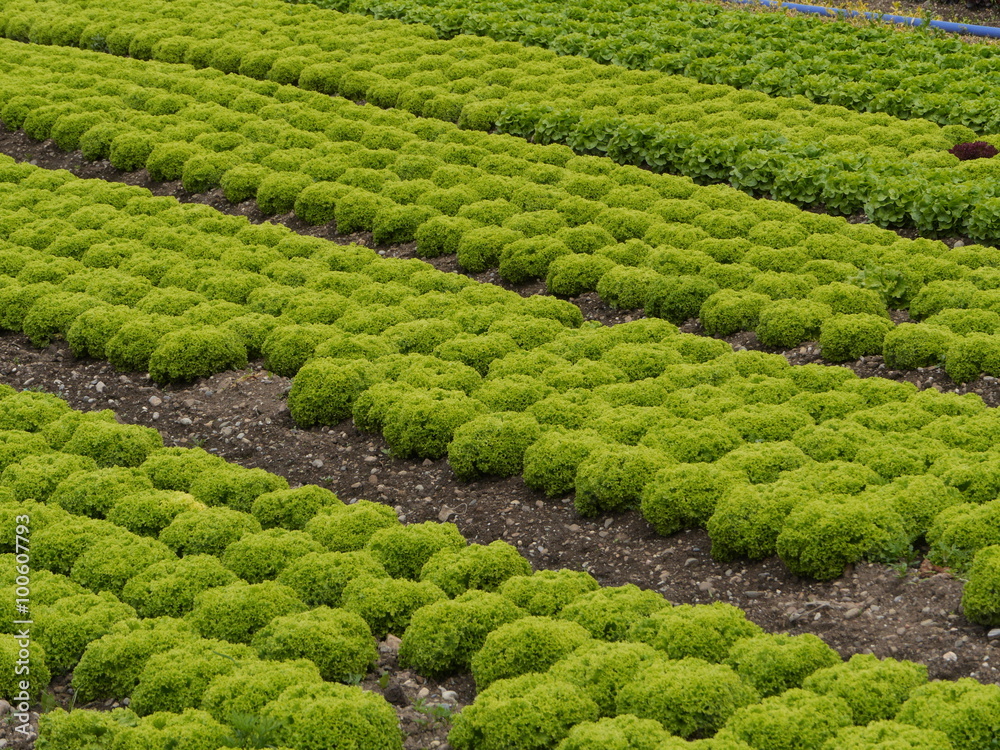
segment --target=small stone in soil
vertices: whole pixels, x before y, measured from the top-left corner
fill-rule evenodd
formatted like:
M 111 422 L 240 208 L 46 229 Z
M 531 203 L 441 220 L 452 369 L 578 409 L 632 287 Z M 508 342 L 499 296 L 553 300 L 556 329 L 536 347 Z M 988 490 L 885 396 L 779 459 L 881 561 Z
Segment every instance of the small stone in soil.
M 390 683 L 385 689 L 383 693 L 385 700 L 394 705 L 401 706 L 405 706 L 409 704 L 409 702 L 399 684 L 395 683 Z

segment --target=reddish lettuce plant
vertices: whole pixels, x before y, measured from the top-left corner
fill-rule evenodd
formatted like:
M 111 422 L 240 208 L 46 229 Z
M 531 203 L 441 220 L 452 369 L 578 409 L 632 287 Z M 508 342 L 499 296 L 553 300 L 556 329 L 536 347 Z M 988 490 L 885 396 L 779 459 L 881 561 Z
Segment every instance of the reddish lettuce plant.
M 987 142 L 979 141 L 958 144 L 948 151 L 962 161 L 983 158 L 991 158 L 995 156 L 999 153 L 997 148 Z

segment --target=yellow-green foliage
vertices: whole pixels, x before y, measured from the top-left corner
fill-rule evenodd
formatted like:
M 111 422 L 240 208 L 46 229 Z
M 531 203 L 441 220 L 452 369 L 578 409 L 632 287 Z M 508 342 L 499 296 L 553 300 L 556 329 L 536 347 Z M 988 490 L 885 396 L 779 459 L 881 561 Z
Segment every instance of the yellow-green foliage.
M 455 550 L 443 549 L 435 553 L 421 568 L 420 581 L 428 581 L 439 587 L 451 597 L 456 597 L 470 589 L 496 591 L 505 581 L 513 576 L 528 576 L 532 572 L 530 564 L 521 555 L 516 548 L 500 539 L 487 545 L 473 545 Z
M 333 552 L 348 552 L 361 550 L 369 540 L 378 530 L 401 525 L 394 509 L 386 505 L 365 500 L 361 500 L 344 507 L 332 506 L 324 508 L 305 524 L 304 530 Z
M 472 657 L 483 645 L 489 633 L 502 625 L 525 616 L 525 612 L 508 600 L 497 594 L 472 590 L 455 599 L 435 602 L 415 611 L 403 636 L 399 654 L 400 663 L 428 676 L 440 677 L 469 669 Z
M 0 435 L 0 472 L 11 464 L 15 463 L 27 455 L 34 455 L 51 452 L 53 448 L 42 433 L 31 433 L 20 430 L 1 430 Z M 8 490 L 12 496 L 12 491 Z
M 642 590 L 631 583 L 618 587 L 604 587 L 579 596 L 562 608 L 558 616 L 563 619 L 571 620 L 584 626 L 594 638 L 609 641 L 618 641 L 625 640 L 633 623 L 658 611 L 669 606 L 668 602 L 656 591 Z
M 379 695 L 354 687 L 326 683 L 319 685 L 294 686 L 285 690 L 278 699 L 266 705 L 261 715 L 282 724 L 276 741 L 286 748 L 312 747 L 321 748 L 354 747 L 360 750 L 403 750 L 403 736 L 398 727 L 398 719 L 394 708 Z M 297 721 L 285 723 L 284 718 L 295 715 Z
M 116 467 L 73 473 L 58 484 L 48 501 L 57 505 L 74 514 L 100 518 L 115 505 L 116 501 L 126 496 L 142 493 L 153 489 L 153 485 L 146 475 L 134 469 Z
M 32 640 L 42 646 L 47 665 L 54 674 L 62 674 L 73 668 L 82 655 L 88 643 L 110 632 L 115 623 L 135 618 L 135 610 L 119 601 L 109 591 L 101 594 L 80 594 L 62 598 L 49 605 L 38 605 L 32 608 Z
M 885 339 L 893 327 L 892 322 L 882 316 L 865 313 L 854 314 L 834 315 L 824 320 L 821 325 L 819 340 L 823 357 L 832 362 L 839 362 L 857 359 L 863 356 L 882 353 Z
M 980 624 L 995 627 L 1000 623 L 1000 546 L 994 545 L 981 549 L 976 553 L 969 570 L 969 577 L 962 594 L 962 608 L 967 619 Z
M 311 606 L 325 605 L 331 607 L 341 606 L 341 597 L 347 585 L 356 579 L 363 579 L 368 582 L 389 577 L 382 564 L 366 551 L 349 552 L 311 552 L 289 562 L 278 576 L 277 581 L 295 590 L 302 601 Z
M 839 664 L 841 660 L 840 656 L 817 636 L 810 634 L 792 636 L 781 634 L 762 634 L 748 638 L 740 639 L 730 649 L 724 662 L 736 670 L 743 680 L 754 687 L 764 697 L 776 695 L 790 689 L 801 687 L 803 680 L 817 670 Z
M 255 651 L 246 645 L 202 638 L 184 642 L 166 651 L 154 654 L 148 659 L 139 676 L 139 683 L 132 693 L 131 708 L 140 715 L 147 715 L 162 711 L 178 713 L 185 709 L 200 705 L 203 695 L 209 684 L 216 676 L 232 672 L 243 663 L 256 659 Z
M 46 569 L 56 573 L 68 575 L 77 559 L 88 549 L 103 540 L 121 534 L 121 529 L 110 523 L 94 519 L 80 518 L 66 515 L 51 521 L 32 534 L 32 561 L 33 567 Z
M 907 324 L 897 326 L 886 335 L 883 344 L 883 353 L 887 367 L 895 369 L 912 369 L 942 364 L 946 354 L 955 337 L 947 328 L 929 324 Z
M 195 479 L 206 471 L 220 469 L 226 465 L 224 460 L 199 448 L 192 449 L 172 447 L 154 451 L 139 468 L 141 472 L 148 476 L 157 489 L 172 490 L 188 492 Z
M 100 359 L 107 359 L 106 344 L 129 320 L 134 314 L 133 310 L 123 305 L 102 305 L 89 308 L 76 317 L 65 333 L 65 338 L 74 356 L 79 357 L 89 356 Z
M 39 718 L 39 733 L 45 737 L 44 743 L 51 750 L 73 750 L 84 746 L 96 736 L 104 738 L 106 742 L 111 743 L 129 727 L 138 723 L 138 716 L 130 709 L 117 709 L 107 712 L 77 710 L 69 712 L 59 708 L 43 714 Z
M 476 418 L 458 427 L 448 448 L 448 460 L 457 477 L 464 480 L 469 480 L 479 475 L 493 475 L 503 477 L 520 474 L 522 470 L 525 452 L 541 435 L 540 427 L 533 417 L 521 414 L 494 415 Z
M 160 534 L 159 539 L 180 556 L 199 554 L 221 555 L 229 545 L 247 534 L 257 533 L 261 531 L 260 525 L 252 516 L 227 508 L 218 507 L 194 511 L 186 511 L 177 515 L 173 520 Z
M 34 345 L 40 347 L 48 346 L 54 337 L 66 334 L 76 318 L 86 310 L 102 304 L 100 300 L 87 294 L 58 292 L 39 297 L 28 309 L 22 323 L 22 329 Z
M 413 613 L 423 607 L 449 597 L 439 588 L 426 581 L 416 582 L 404 579 L 376 578 L 360 576 L 350 581 L 344 588 L 341 603 L 342 607 L 361 616 L 367 622 L 375 639 L 382 640 L 390 633 L 402 634 L 409 625 Z
M 247 366 L 247 350 L 235 332 L 223 327 L 202 327 L 198 328 L 183 328 L 167 334 L 161 339 L 150 357 L 148 369 L 151 377 L 156 383 L 187 382 L 228 370 L 241 370 Z
M 614 447 L 609 446 L 590 453 L 579 465 L 575 479 L 576 493 L 574 504 L 580 515 L 594 516 L 603 511 L 616 511 L 638 506 L 641 500 L 643 490 L 655 471 L 675 462 L 670 456 L 654 449 L 628 446 Z
M 690 275 L 666 276 L 655 280 L 647 286 L 644 307 L 646 315 L 665 319 L 679 325 L 691 318 L 696 318 L 706 300 L 720 290 L 719 284 L 711 279 Z
M 703 463 L 691 464 L 687 463 L 661 469 L 643 489 L 641 504 L 642 516 L 663 536 L 675 533 L 685 528 L 703 526 L 712 515 L 719 500 L 734 485 L 740 483 L 740 475 L 735 472 L 721 471 L 713 465 Z
M 551 498 L 566 494 L 574 488 L 576 474 L 579 466 L 591 452 L 601 447 L 603 442 L 596 432 L 576 430 L 572 431 L 552 430 L 544 434 L 540 439 L 525 450 L 523 464 L 523 475 L 526 484 L 531 488 L 542 490 Z
M 119 596 L 127 580 L 138 570 L 142 570 L 158 562 L 174 559 L 174 555 L 166 545 L 157 540 L 138 536 L 124 532 L 114 538 L 110 537 L 90 546 L 78 556 L 71 569 L 71 579 L 95 592 L 109 591 Z
M 97 422 L 107 425 L 117 425 L 114 414 L 110 409 L 97 412 L 83 412 L 71 411 L 48 423 L 41 429 L 41 433 L 47 440 L 52 448 L 63 450 L 66 445 L 81 427 Z
M 326 548 L 304 532 L 273 528 L 254 534 L 249 534 L 227 546 L 222 558 L 223 564 L 248 583 L 257 583 L 274 578 L 293 562 L 310 553 L 322 553 Z
M 615 700 L 619 714 L 630 713 L 642 718 L 656 720 L 670 733 L 686 738 L 695 735 L 711 734 L 720 729 L 736 711 L 760 700 L 757 692 L 743 682 L 728 666 L 712 664 L 695 658 L 655 662 L 636 674 L 634 681 L 621 688 Z
M 234 464 L 227 464 L 217 470 L 200 474 L 191 484 L 190 493 L 208 506 L 225 506 L 249 514 L 255 499 L 265 493 L 288 489 L 288 483 L 286 479 L 259 468 L 247 469 Z
M 107 520 L 128 530 L 135 534 L 155 537 L 181 513 L 187 511 L 204 509 L 205 506 L 186 493 L 167 490 L 152 490 L 127 495 L 116 500 L 106 514 Z
M 753 292 L 722 289 L 706 299 L 700 310 L 701 323 L 707 333 L 714 335 L 729 335 L 742 330 L 753 330 L 758 323 L 762 311 L 771 301 L 769 297 Z
M 216 638 L 234 643 L 249 643 L 256 632 L 277 616 L 301 613 L 308 608 L 297 596 L 293 589 L 270 581 L 249 585 L 241 581 L 229 585 L 206 589 L 195 596 L 194 606 L 187 618 L 204 638 Z
M 629 631 L 629 640 L 643 642 L 663 652 L 671 659 L 693 657 L 712 662 L 724 662 L 737 640 L 761 635 L 763 631 L 759 626 L 747 620 L 744 612 L 731 605 L 716 601 L 712 605 L 682 605 L 658 610 L 646 618 L 635 623 Z
M 117 369 L 123 371 L 139 371 L 148 369 L 150 358 L 164 336 L 168 333 L 181 327 L 176 319 L 163 316 L 141 316 L 124 323 L 105 345 L 105 353 L 109 362 Z
M 598 705 L 601 716 L 614 716 L 617 712 L 616 704 L 618 692 L 625 686 L 633 682 L 637 674 L 649 666 L 664 660 L 665 655 L 642 643 L 610 643 L 599 641 L 590 641 L 580 646 L 573 652 L 558 662 L 548 672 L 555 679 L 568 682 L 578 687 Z
M 120 699 L 131 694 L 147 661 L 152 655 L 166 651 L 197 637 L 192 628 L 182 620 L 164 617 L 139 620 L 126 620 L 115 625 L 108 634 L 89 643 L 73 673 L 73 685 L 83 702 L 96 700 Z
M 458 750 L 541 750 L 552 747 L 566 736 L 574 725 L 587 721 L 595 721 L 598 717 L 598 709 L 595 703 L 571 684 L 554 679 L 546 674 L 528 674 L 517 678 L 497 681 L 478 695 L 474 704 L 465 708 L 455 719 L 447 740 Z
M 889 503 L 902 518 L 907 535 L 912 539 L 917 539 L 923 536 L 932 525 L 937 515 L 944 509 L 962 503 L 962 496 L 955 487 L 947 486 L 939 477 L 929 474 L 923 474 L 916 476 L 903 476 L 896 479 L 889 484 L 870 490 Z
M 838 282 L 815 288 L 809 295 L 809 299 L 828 305 L 835 315 L 854 315 L 861 314 L 887 317 L 884 301 L 879 293 L 870 289 L 863 289 L 855 285 Z M 914 308 L 911 303 L 910 311 L 914 313 Z
M 831 308 L 825 304 L 807 300 L 795 299 L 793 300 L 778 300 L 767 304 L 761 309 L 755 331 L 761 343 L 765 346 L 786 349 L 796 346 L 805 341 L 819 339 L 822 324 L 832 315 Z
M 48 453 L 39 455 L 28 455 L 7 466 L 0 475 L 0 486 L 8 487 L 19 501 L 29 500 L 46 501 L 61 482 L 75 472 L 93 470 L 97 468 L 96 462 L 88 457 L 70 454 L 56 453 Z
M 224 567 L 217 557 L 206 554 L 190 554 L 180 559 L 169 559 L 151 565 L 129 578 L 122 590 L 121 599 L 135 608 L 140 617 L 181 617 L 192 609 L 197 593 L 213 587 L 230 585 L 238 580 L 236 574 Z
M 549 263 L 546 279 L 546 285 L 550 293 L 562 297 L 573 297 L 588 292 L 596 290 L 603 276 L 616 265 L 613 261 L 604 257 L 587 255 L 575 249 L 573 254 L 558 256 Z
M 649 431 L 642 439 L 642 444 L 659 449 L 672 456 L 678 461 L 686 463 L 712 463 L 740 445 L 742 441 L 738 431 L 726 423 L 714 417 L 709 417 L 700 420 L 680 418 L 668 419 L 653 425 Z
M 310 358 L 318 345 L 333 334 L 328 325 L 291 325 L 279 326 L 272 330 L 261 345 L 267 368 L 274 373 L 289 377 L 294 376 Z M 328 395 L 336 395 L 335 387 Z
M 944 361 L 946 373 L 957 383 L 964 383 L 977 379 L 982 372 L 995 376 L 1000 372 L 1000 350 L 994 337 L 986 334 L 974 333 L 967 336 L 953 338 L 945 353 Z
M 843 700 L 834 696 L 824 696 L 795 688 L 776 696 L 765 698 L 762 702 L 741 708 L 730 717 L 719 734 L 720 738 L 742 740 L 752 747 L 762 750 L 794 750 L 807 747 L 819 747 L 839 730 L 852 724 L 851 710 Z
M 1000 544 L 1000 526 L 996 523 L 1000 515 L 1000 503 L 993 501 L 980 505 L 965 503 L 951 506 L 940 512 L 925 537 L 931 546 L 929 558 L 936 563 L 964 570 L 972 561 L 977 551 L 988 546 Z
M 854 726 L 842 728 L 822 746 L 824 750 L 869 750 L 873 748 L 897 748 L 901 750 L 953 750 L 954 747 L 945 733 L 936 730 L 920 728 L 894 721 L 877 721 L 865 726 Z
M 573 727 L 566 738 L 557 746 L 557 750 L 601 750 L 612 747 L 621 750 L 673 750 L 686 747 L 684 741 L 669 734 L 658 722 L 648 719 L 640 719 L 628 713 L 614 718 L 603 718 L 596 722 L 583 722 Z
M 739 484 L 745 478 L 755 485 L 773 483 L 785 472 L 790 472 L 812 463 L 801 449 L 788 440 L 774 442 L 749 442 L 736 448 L 721 459 L 712 467 L 719 471 L 735 475 L 736 481 L 731 481 L 726 491 Z
M 813 496 L 800 491 L 790 492 L 783 488 L 766 485 L 737 485 L 721 498 L 706 526 L 712 542 L 711 554 L 716 560 L 727 561 L 740 557 L 759 559 L 775 553 L 777 539 L 788 514 L 798 501 Z
M 583 571 L 562 570 L 543 570 L 533 574 L 517 575 L 507 579 L 499 587 L 498 592 L 534 616 L 554 616 L 565 606 L 581 595 L 599 589 L 599 584 L 591 575 Z
M 188 708 L 179 715 L 165 712 L 148 715 L 136 726 L 125 729 L 116 740 L 116 744 L 124 750 L 140 750 L 147 747 L 160 745 L 173 741 L 195 750 L 211 750 L 230 736 L 230 728 L 214 720 L 206 711 Z
M 202 697 L 201 706 L 219 722 L 229 722 L 234 714 L 257 715 L 266 704 L 278 698 L 283 691 L 291 687 L 316 685 L 323 681 L 318 668 L 312 661 L 301 659 L 293 661 L 277 662 L 245 661 L 228 673 L 218 675 L 212 679 Z
M 435 554 L 446 550 L 455 552 L 464 548 L 467 543 L 454 524 L 448 523 L 426 522 L 425 523 L 393 526 L 375 531 L 365 545 L 365 549 L 383 566 L 391 577 L 415 580 L 421 577 L 421 569 Z
M 5 395 L 0 401 L 0 430 L 20 430 L 28 432 L 36 432 L 49 423 L 71 411 L 66 402 L 51 394 L 31 391 L 24 391 L 19 393 Z
M 45 650 L 37 643 L 31 643 L 29 648 L 24 648 L 24 641 L 16 639 L 14 635 L 2 633 L 0 639 L 0 693 L 11 698 L 21 692 L 21 683 L 25 678 L 24 668 L 28 669 L 30 688 L 30 700 L 35 702 L 47 687 L 51 679 L 51 674 L 46 662 Z M 27 650 L 27 659 L 24 658 Z
M 938 730 L 947 735 L 955 750 L 972 750 L 989 746 L 1000 740 L 1000 733 L 995 720 L 1000 713 L 1000 687 L 992 684 L 982 684 L 970 678 L 962 678 L 956 681 L 937 681 L 915 688 L 896 716 L 896 721 L 925 729 Z
M 371 369 L 367 362 L 359 360 L 329 359 L 314 359 L 299 370 L 288 398 L 289 408 L 296 422 L 306 427 L 321 424 L 334 425 L 350 415 L 353 401 L 371 385 Z
M 872 654 L 855 654 L 846 662 L 818 670 L 804 680 L 802 685 L 804 689 L 817 693 L 836 696 L 844 700 L 850 706 L 855 723 L 860 725 L 875 721 L 892 719 L 914 689 L 927 682 L 927 667 L 913 662 L 890 659 L 880 660 Z
M 548 668 L 591 639 L 588 631 L 576 623 L 552 619 L 547 617 L 525 617 L 499 627 L 487 636 L 482 648 L 472 657 L 471 670 L 477 686 L 480 691 L 497 680 L 517 677 L 530 672 L 545 672 Z
M 944 482 L 949 488 L 959 490 L 962 501 L 988 507 L 1000 492 L 1000 464 L 997 460 L 984 457 L 984 460 L 973 463 L 961 459 L 948 462 L 942 462 L 941 475 Z
M 367 624 L 358 614 L 341 609 L 330 609 L 322 606 L 305 612 L 276 617 L 254 635 L 252 645 L 263 659 L 283 661 L 304 658 L 316 664 L 324 680 L 345 682 L 353 675 L 364 675 L 377 658 L 375 643 Z
M 785 521 L 776 541 L 776 549 L 783 562 L 796 574 L 828 581 L 841 575 L 846 565 L 864 559 L 879 559 L 892 562 L 907 550 L 908 540 L 902 519 L 890 505 L 850 498 L 841 500 L 835 497 L 829 500 L 816 500 L 805 503 L 791 512 Z
M 457 428 L 473 419 L 484 411 L 482 404 L 460 392 L 440 390 L 436 392 L 416 391 L 402 395 L 386 414 L 382 433 L 392 448 L 394 455 L 403 458 L 410 457 L 436 459 L 444 456 Z

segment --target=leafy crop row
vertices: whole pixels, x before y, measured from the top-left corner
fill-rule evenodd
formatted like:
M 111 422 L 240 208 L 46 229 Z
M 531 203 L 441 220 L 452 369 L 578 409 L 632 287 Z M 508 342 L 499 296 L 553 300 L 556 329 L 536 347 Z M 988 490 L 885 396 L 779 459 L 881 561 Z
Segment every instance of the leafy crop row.
M 15 527 L 30 518 L 33 639 L 30 666 L 36 696 L 51 678 L 69 671 L 81 701 L 130 699 L 128 710 L 50 712 L 40 718 L 39 750 L 134 750 L 159 746 L 214 750 L 222 746 L 351 747 L 361 750 L 397 750 L 403 746 L 394 709 L 379 696 L 344 684 L 361 679 L 376 659 L 375 637 L 401 633 L 400 663 L 434 678 L 471 671 L 481 694 L 455 718 L 449 741 L 459 750 L 597 750 L 605 748 L 864 748 L 888 737 L 914 748 L 977 750 L 996 741 L 1000 689 L 973 681 L 928 682 L 926 666 L 860 654 L 846 661 L 814 635 L 768 635 L 728 604 L 671 606 L 661 595 L 631 585 L 603 589 L 589 574 L 566 570 L 537 572 L 506 542 L 469 546 L 452 524 L 401 524 L 391 508 L 362 500 L 349 506 L 316 485 L 290 489 L 284 478 L 229 464 L 200 449 L 164 448 L 156 431 L 117 423 L 112 412 L 75 412 L 57 397 L 0 386 L 0 481 L 4 606 L 10 606 L 18 573 L 11 547 Z M 2 694 L 14 695 L 15 637 L 1 633 Z M 994 593 L 980 600 L 996 618 L 1000 604 Z M 968 585 L 990 586 L 992 572 Z M 979 555 L 987 563 L 1000 546 Z
M 858 114 L 839 106 L 814 104 L 803 98 L 773 98 L 759 92 L 695 83 L 683 77 L 652 71 L 634 71 L 512 44 L 471 37 L 436 42 L 430 29 L 283 4 L 279 0 L 245 5 L 197 0 L 150 3 L 130 13 L 95 2 L 77 0 L 74 16 L 62 2 L 55 11 L 38 4 L 7 3 L 0 17 L 0 29 L 10 39 L 103 50 L 140 59 L 189 64 L 392 107 L 477 130 L 494 130 L 544 143 L 566 144 L 580 154 L 607 156 L 620 163 L 684 174 L 703 182 L 727 182 L 747 192 L 804 205 L 824 204 L 828 210 L 851 215 L 862 210 L 879 226 L 914 226 L 924 233 L 965 233 L 984 239 L 1000 238 L 999 162 L 987 159 L 961 161 L 947 151 L 956 144 L 976 139 L 975 131 L 960 125 L 939 126 L 925 119 L 898 120 L 884 113 Z M 119 161 L 142 163 L 143 150 Z M 24 90 L 12 81 L 10 92 Z
M 998 51 L 991 45 L 967 43 L 950 34 L 904 33 L 893 27 L 859 27 L 776 13 L 750 13 L 724 6 L 676 0 L 603 0 L 585 5 L 517 0 L 335 0 L 302 0 L 322 7 L 429 25 L 442 35 L 473 34 L 545 47 L 563 55 L 577 55 L 628 68 L 681 74 L 707 84 L 722 84 L 784 97 L 803 96 L 818 104 L 833 104 L 860 111 L 881 112 L 905 119 L 922 118 L 943 125 L 963 125 L 985 134 L 1000 130 L 1000 100 L 995 92 Z
M 336 221 L 340 232 L 368 230 L 379 243 L 417 241 L 417 252 L 425 256 L 455 252 L 462 267 L 475 272 L 498 266 L 502 277 L 515 282 L 545 277 L 552 293 L 569 296 L 596 289 L 611 305 L 646 308 L 648 314 L 678 322 L 700 314 L 707 331 L 723 335 L 753 328 L 767 345 L 786 347 L 821 336 L 830 359 L 847 359 L 884 350 L 888 327 L 887 308 L 909 308 L 914 319 L 944 313 L 932 321 L 944 327 L 926 339 L 908 328 L 890 355 L 894 366 L 911 367 L 946 361 L 957 380 L 997 369 L 990 348 L 972 335 L 992 332 L 998 282 L 996 251 L 975 245 L 951 251 L 938 242 L 900 240 L 894 233 L 806 212 L 776 201 L 755 201 L 726 187 L 699 187 L 682 178 L 655 174 L 592 157 L 574 157 L 566 147 L 532 145 L 513 138 L 459 130 L 447 124 L 355 104 L 271 82 L 71 51 L 3 43 L 10 56 L 5 81 L 10 98 L 0 112 L 5 124 L 96 158 L 106 156 L 124 170 L 145 166 L 155 179 L 180 179 L 191 193 L 220 186 L 233 202 L 254 197 L 265 212 L 294 211 L 309 224 Z M 10 170 L 12 184 L 32 169 L 19 166 Z M 76 72 L 76 78 L 52 70 L 66 65 Z M 101 223 L 94 218 L 79 228 L 96 229 Z M 22 198 L 11 197 L 9 207 L 17 210 Z
M 593 157 L 574 157 L 567 147 L 534 145 L 512 138 L 467 131 L 400 112 L 386 112 L 271 82 L 66 50 L 2 43 L 10 53 L 4 84 L 11 97 L 0 111 L 4 123 L 95 158 L 105 156 L 124 170 L 145 166 L 156 179 L 181 179 L 191 193 L 219 186 L 232 201 L 254 198 L 265 212 L 294 211 L 310 225 L 336 220 L 340 232 L 371 230 L 377 243 L 413 241 L 424 257 L 456 252 L 459 263 L 471 272 L 499 266 L 501 277 L 516 282 L 545 277 L 551 292 L 565 297 L 596 289 L 612 306 L 645 308 L 648 314 L 678 323 L 698 315 L 711 335 L 754 329 L 766 346 L 789 347 L 818 337 L 832 362 L 883 352 L 893 367 L 908 368 L 943 363 L 960 382 L 1000 370 L 995 345 L 985 337 L 999 326 L 1000 255 L 980 245 L 950 250 L 938 242 L 902 240 L 890 232 L 806 212 L 776 201 L 755 201 L 729 188 L 697 186 L 682 178 L 654 174 Z M 37 209 L 16 183 L 33 169 L 9 166 L 8 232 L 37 220 L 64 219 L 71 206 Z M 89 266 L 117 265 L 119 251 L 102 246 L 65 252 Z M 71 229 L 98 230 L 100 215 L 70 223 L 46 223 L 45 238 Z M 902 308 L 933 326 L 890 328 L 888 308 Z M 249 277 L 249 287 L 219 293 L 224 300 L 242 302 L 260 279 Z M 239 350 L 220 352 L 228 367 L 241 363 Z M 198 289 L 203 280 L 184 281 L 171 277 L 170 284 Z M 76 71 L 76 78 L 52 70 L 66 65 Z M 15 241 L 31 248 L 43 238 Z M 185 366 L 171 354 L 163 361 Z
M 360 429 L 381 431 L 397 456 L 447 457 L 458 477 L 523 475 L 528 484 L 556 496 L 576 491 L 576 509 L 585 516 L 637 507 L 662 534 L 707 525 L 717 558 L 778 555 L 798 574 L 830 579 L 859 558 L 897 560 L 925 536 L 937 562 L 964 568 L 978 549 L 996 542 L 995 508 L 1000 508 L 991 452 L 999 422 L 976 395 L 959 398 L 884 380 L 859 380 L 846 368 L 790 367 L 784 357 L 733 351 L 725 342 L 679 333 L 671 323 L 653 319 L 607 328 L 583 323 L 579 308 L 550 297 L 526 297 L 431 269 L 421 261 L 384 260 L 368 249 L 301 237 L 285 229 L 150 195 L 143 189 L 88 180 L 6 162 L 0 202 L 0 226 L 9 240 L 0 251 L 0 327 L 25 332 L 38 346 L 64 335 L 74 353 L 107 359 L 120 370 L 148 370 L 157 381 L 185 380 L 244 365 L 248 357 L 262 354 L 269 369 L 295 378 L 288 400 L 292 416 L 301 425 L 335 424 L 351 416 Z M 993 339 L 980 333 L 960 338 L 967 367 L 996 366 Z M 848 347 L 857 333 L 850 326 L 884 325 L 878 314 L 844 314 L 830 319 Z M 911 330 L 938 336 L 940 326 L 902 325 L 885 338 L 893 343 Z M 840 293 L 865 290 L 840 284 Z

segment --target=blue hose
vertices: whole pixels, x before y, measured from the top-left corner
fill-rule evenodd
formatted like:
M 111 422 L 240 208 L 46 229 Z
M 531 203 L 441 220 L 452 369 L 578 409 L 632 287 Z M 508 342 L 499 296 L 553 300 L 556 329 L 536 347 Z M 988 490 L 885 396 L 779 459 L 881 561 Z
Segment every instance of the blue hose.
M 799 12 L 815 14 L 830 17 L 850 17 L 863 16 L 870 19 L 916 27 L 922 26 L 927 22 L 923 19 L 896 15 L 856 11 L 772 0 L 726 0 L 743 4 L 758 4 L 768 7 L 778 7 L 791 9 Z M 941 21 L 930 20 L 930 26 L 944 31 L 993 38 L 1000 38 L 1000 28 Z

